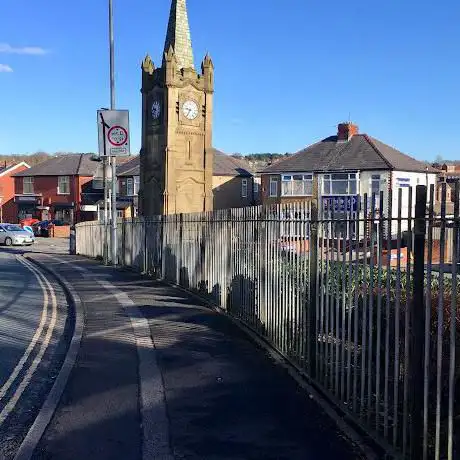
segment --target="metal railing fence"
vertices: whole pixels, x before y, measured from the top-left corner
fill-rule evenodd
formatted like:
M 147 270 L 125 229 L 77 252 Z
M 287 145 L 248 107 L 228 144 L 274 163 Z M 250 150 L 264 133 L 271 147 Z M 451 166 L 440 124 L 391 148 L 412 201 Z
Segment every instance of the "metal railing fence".
M 211 213 L 163 216 L 148 220 L 140 218 L 119 223 L 119 263 L 201 294 L 250 327 L 267 340 L 314 383 L 327 396 L 396 457 L 415 459 L 452 459 L 460 457 L 460 285 L 457 272 L 459 260 L 459 190 L 457 185 L 454 216 L 446 216 L 446 192 L 444 187 L 440 216 L 434 215 L 433 188 L 428 203 L 426 187 L 418 186 L 414 204 L 411 189 L 399 189 L 395 195 L 390 191 L 389 202 L 398 201 L 398 215 L 389 215 L 390 210 L 376 209 L 376 202 L 383 203 L 383 197 L 358 197 L 355 209 L 318 208 L 313 202 L 215 211 Z M 77 253 L 92 257 L 102 257 L 103 226 L 97 222 L 77 224 Z M 403 202 L 407 212 L 402 213 Z

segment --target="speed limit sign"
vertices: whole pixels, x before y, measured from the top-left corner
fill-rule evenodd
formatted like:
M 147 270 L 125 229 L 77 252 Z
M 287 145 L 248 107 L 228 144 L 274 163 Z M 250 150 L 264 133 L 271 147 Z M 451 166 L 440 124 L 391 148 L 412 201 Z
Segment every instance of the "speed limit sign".
M 108 131 L 107 136 L 108 142 L 112 145 L 117 147 L 125 145 L 127 141 L 128 137 L 128 133 L 126 129 L 121 126 L 112 126 Z
M 126 110 L 100 110 L 97 112 L 98 124 L 99 152 L 99 156 L 126 156 L 130 154 L 129 135 L 129 112 Z

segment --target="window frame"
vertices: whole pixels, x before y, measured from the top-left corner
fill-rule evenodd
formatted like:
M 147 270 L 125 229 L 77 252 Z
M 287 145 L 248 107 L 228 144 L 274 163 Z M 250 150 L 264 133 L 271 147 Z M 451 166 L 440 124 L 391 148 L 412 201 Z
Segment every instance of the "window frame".
M 309 173 L 303 172 L 303 173 L 281 174 L 281 197 L 309 197 L 313 196 L 314 177 L 314 173 Z M 294 193 L 294 184 L 295 182 L 303 184 L 303 193 Z M 283 185 L 288 183 L 292 184 L 291 189 L 291 193 L 286 193 L 284 189 Z M 311 183 L 311 188 L 309 192 L 307 189 L 307 183 L 309 182 Z M 294 179 L 295 176 L 302 176 L 302 179 Z
M 64 176 L 58 176 L 57 194 L 60 195 L 70 195 L 70 176 L 66 175 Z M 63 182 L 68 186 L 67 191 L 62 191 L 61 187 L 63 178 L 64 179 L 67 179 L 67 182 Z
M 134 189 L 134 196 L 138 196 L 139 195 L 140 185 L 140 176 L 135 176 L 133 177 Z
M 269 180 L 269 197 L 276 198 L 279 196 L 278 191 L 278 185 L 280 181 L 279 181 L 278 177 L 273 177 L 272 175 Z M 276 189 L 274 194 L 272 191 L 272 186 L 273 186 L 274 184 Z
M 371 197 L 375 192 L 378 196 L 380 193 L 381 189 L 381 185 L 382 179 L 381 174 L 372 174 L 370 180 L 370 189 Z M 378 190 L 376 191 L 374 191 L 374 185 L 377 184 L 378 182 Z
M 243 198 L 247 198 L 248 196 L 248 180 L 247 178 L 243 178 L 241 181 L 241 197 Z
M 322 186 L 321 188 L 323 196 L 353 196 L 358 194 L 359 176 L 359 172 L 335 172 L 331 173 L 323 174 L 322 181 Z M 335 181 L 335 183 L 347 181 L 347 192 L 337 192 L 333 190 L 333 185 Z M 350 186 L 354 181 L 355 189 L 352 193 Z M 326 191 L 326 182 L 329 186 L 329 191 Z M 342 176 L 347 176 L 346 178 Z M 332 177 L 335 176 L 335 178 Z
M 126 196 L 134 196 L 134 180 L 132 177 L 128 177 L 126 180 Z
M 23 194 L 26 195 L 33 195 L 34 193 L 34 177 L 32 176 L 25 176 L 27 177 L 23 177 Z M 30 185 L 30 190 L 28 191 L 26 191 L 26 183 L 29 187 Z

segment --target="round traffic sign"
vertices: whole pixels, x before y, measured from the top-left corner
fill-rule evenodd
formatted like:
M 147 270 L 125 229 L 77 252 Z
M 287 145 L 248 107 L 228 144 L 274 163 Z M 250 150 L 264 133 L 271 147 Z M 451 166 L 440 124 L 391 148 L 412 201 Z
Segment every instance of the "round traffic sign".
M 128 137 L 128 133 L 126 129 L 120 126 L 114 126 L 109 129 L 107 136 L 109 143 L 115 146 L 121 146 L 127 143 Z

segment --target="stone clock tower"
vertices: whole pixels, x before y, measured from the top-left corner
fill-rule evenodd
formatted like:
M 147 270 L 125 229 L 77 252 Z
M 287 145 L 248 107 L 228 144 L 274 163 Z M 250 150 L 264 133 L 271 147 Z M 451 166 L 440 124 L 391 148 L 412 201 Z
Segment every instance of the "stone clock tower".
M 163 214 L 199 212 L 212 210 L 213 203 L 212 188 L 213 163 L 212 130 L 214 71 L 212 60 L 207 54 L 203 61 L 200 74 L 195 69 L 186 4 L 186 0 L 172 0 L 170 15 L 165 44 L 162 66 L 156 69 L 148 54 L 142 64 L 142 147 L 140 156 L 141 172 L 141 180 L 139 205 L 141 214 L 146 217 Z

